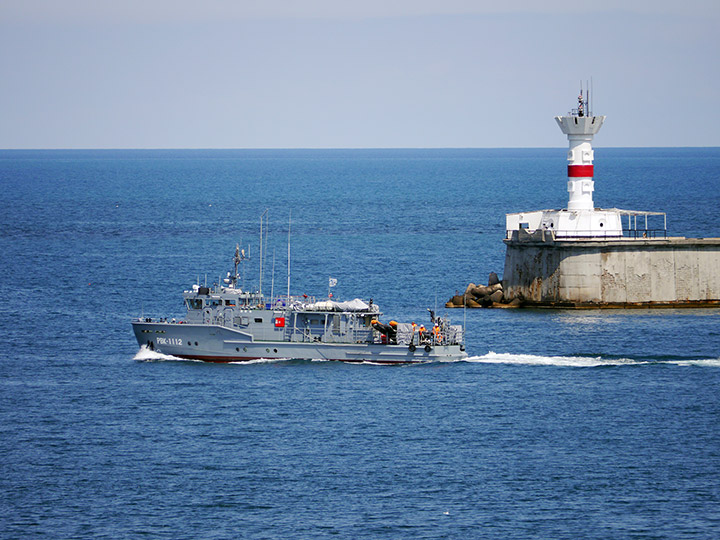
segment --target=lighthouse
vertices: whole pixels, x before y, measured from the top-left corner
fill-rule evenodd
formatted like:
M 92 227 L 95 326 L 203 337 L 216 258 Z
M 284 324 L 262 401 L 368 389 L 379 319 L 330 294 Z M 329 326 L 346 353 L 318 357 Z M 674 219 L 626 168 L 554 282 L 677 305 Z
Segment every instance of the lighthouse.
M 506 224 L 507 238 L 511 238 L 514 230 L 520 234 L 532 234 L 536 231 L 552 233 L 554 238 L 612 238 L 623 237 L 621 212 L 616 209 L 603 209 L 595 208 L 593 198 L 594 188 L 594 152 L 592 146 L 593 136 L 597 134 L 604 122 L 606 116 L 594 116 L 590 109 L 589 91 L 584 92 L 581 88 L 577 107 L 564 116 L 556 116 L 555 120 L 568 139 L 569 147 L 567 157 L 567 189 L 569 196 L 567 208 L 558 210 L 543 210 L 510 214 L 506 214 Z
M 593 115 L 587 93 L 581 90 L 576 109 L 554 119 L 568 139 L 567 180 L 568 203 L 566 208 L 506 214 L 506 256 L 502 283 L 504 301 L 528 306 L 574 308 L 619 307 L 720 307 L 720 238 L 701 238 L 667 237 L 666 215 L 662 212 L 596 208 L 594 203 L 595 183 L 593 140 L 605 121 L 605 117 Z M 602 187 L 602 173 L 597 184 Z
M 605 117 L 592 115 L 588 95 L 581 90 L 576 109 L 554 118 L 569 142 L 567 157 L 567 207 L 559 210 L 541 210 L 506 214 L 505 259 L 500 298 L 498 290 L 488 294 L 486 288 L 472 284 L 463 296 L 456 295 L 445 307 L 517 307 L 524 306 L 549 308 L 720 307 L 720 238 L 700 238 L 668 237 L 665 212 L 596 208 L 594 203 L 595 181 L 593 139 L 604 123 Z M 598 184 L 602 187 L 602 173 Z

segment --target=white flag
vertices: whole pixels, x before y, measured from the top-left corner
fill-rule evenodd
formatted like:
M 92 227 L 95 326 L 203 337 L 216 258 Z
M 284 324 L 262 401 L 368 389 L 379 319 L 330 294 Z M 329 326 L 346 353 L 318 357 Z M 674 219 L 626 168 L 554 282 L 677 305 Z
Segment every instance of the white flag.
M 329 278 L 329 287 L 333 287 L 337 285 L 338 281 L 336 278 Z

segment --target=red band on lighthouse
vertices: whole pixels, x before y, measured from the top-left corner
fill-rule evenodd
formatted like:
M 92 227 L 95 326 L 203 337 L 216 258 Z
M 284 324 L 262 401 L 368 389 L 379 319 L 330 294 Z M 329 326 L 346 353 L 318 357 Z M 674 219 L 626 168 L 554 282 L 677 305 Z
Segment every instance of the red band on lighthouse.
M 594 173 L 594 165 L 568 165 L 568 177 L 593 177 Z

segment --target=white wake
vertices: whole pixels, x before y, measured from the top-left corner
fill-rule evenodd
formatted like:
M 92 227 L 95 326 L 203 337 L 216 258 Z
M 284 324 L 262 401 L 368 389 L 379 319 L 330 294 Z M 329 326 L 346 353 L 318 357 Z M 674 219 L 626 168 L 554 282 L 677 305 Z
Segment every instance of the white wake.
M 168 361 L 182 361 L 183 359 L 174 356 L 161 353 L 154 350 L 149 349 L 146 345 L 142 345 L 136 354 L 133 359 L 137 361 L 145 362 Z
M 164 354 L 154 350 L 149 349 L 146 345 L 142 345 L 132 360 L 143 362 L 179 361 L 188 362 L 204 362 L 203 360 L 189 359 L 177 357 L 172 355 Z M 236 365 L 247 365 L 285 362 L 291 360 L 287 358 L 271 359 L 260 358 L 251 360 L 235 361 L 224 362 L 224 363 Z
M 686 360 L 671 360 L 667 362 L 680 366 L 688 366 L 711 367 L 720 367 L 720 358 L 713 359 Z
M 622 365 L 635 365 L 647 363 L 630 359 L 604 359 L 600 357 L 560 356 L 543 356 L 523 354 L 501 353 L 496 353 L 491 351 L 487 355 L 468 357 L 467 362 L 501 364 L 513 364 L 547 366 L 590 367 Z
M 502 364 L 533 365 L 542 366 L 585 367 L 618 366 L 629 366 L 666 364 L 670 365 L 712 367 L 720 367 L 720 358 L 713 359 L 677 360 L 642 360 L 627 358 L 610 358 L 574 356 L 547 356 L 523 354 L 497 353 L 491 351 L 485 355 L 468 357 L 465 361 L 475 363 Z

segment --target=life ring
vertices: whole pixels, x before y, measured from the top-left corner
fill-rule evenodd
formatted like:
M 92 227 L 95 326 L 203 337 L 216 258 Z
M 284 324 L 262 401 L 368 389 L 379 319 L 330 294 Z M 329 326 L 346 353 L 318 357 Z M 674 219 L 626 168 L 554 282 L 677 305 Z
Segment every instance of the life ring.
M 410 352 L 414 352 L 416 350 L 416 346 L 414 344 L 410 344 L 409 346 L 409 350 Z
M 429 345 L 425 345 L 424 350 L 429 353 L 431 350 L 431 346 Z

